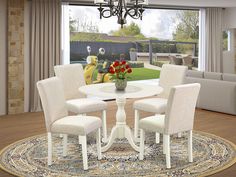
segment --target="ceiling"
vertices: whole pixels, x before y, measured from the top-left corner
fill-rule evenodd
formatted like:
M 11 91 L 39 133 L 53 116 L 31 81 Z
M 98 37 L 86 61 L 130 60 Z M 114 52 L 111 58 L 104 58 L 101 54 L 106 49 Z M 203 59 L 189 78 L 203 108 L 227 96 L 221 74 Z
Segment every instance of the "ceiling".
M 149 4 L 161 5 L 178 6 L 196 7 L 236 7 L 236 0 L 149 0 Z
M 149 4 L 152 5 L 169 6 L 186 7 L 226 7 L 236 7 L 236 0 L 149 0 Z M 61 0 L 64 1 L 77 3 L 80 2 L 87 2 L 92 3 L 95 1 L 93 0 Z M 128 1 L 130 0 L 126 0 Z

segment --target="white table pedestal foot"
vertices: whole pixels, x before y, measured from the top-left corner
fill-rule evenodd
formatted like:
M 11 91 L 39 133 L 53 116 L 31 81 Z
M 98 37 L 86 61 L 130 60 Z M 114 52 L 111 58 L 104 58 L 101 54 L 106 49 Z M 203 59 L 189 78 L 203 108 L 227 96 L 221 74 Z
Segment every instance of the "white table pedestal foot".
M 103 147 L 102 148 L 102 152 L 104 152 L 108 150 L 114 142 L 115 139 L 118 138 L 126 138 L 131 146 L 135 151 L 139 151 L 139 148 L 136 144 L 135 146 L 134 139 L 133 134 L 132 134 L 130 129 L 126 124 L 126 114 L 124 108 L 126 101 L 126 99 L 124 98 L 117 98 L 116 101 L 118 108 L 116 115 L 116 125 L 112 128 L 111 135 L 110 135 L 108 143 Z
M 108 144 L 107 144 L 103 147 L 102 148 L 102 152 L 104 152 L 108 150 L 114 142 L 116 138 L 126 138 L 131 146 L 134 150 L 139 152 L 139 147 L 135 144 L 134 140 L 133 135 L 130 128 L 126 125 L 122 125 L 122 126 L 117 125 L 113 127 L 111 133 Z M 120 133 L 121 131 L 124 135 L 124 137 L 120 137 Z

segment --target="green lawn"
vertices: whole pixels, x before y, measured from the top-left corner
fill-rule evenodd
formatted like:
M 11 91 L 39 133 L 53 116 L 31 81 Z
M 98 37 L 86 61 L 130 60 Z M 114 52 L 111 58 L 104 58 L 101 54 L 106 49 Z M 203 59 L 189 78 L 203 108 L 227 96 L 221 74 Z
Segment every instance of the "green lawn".
M 155 79 L 159 78 L 160 74 L 160 71 L 158 70 L 149 69 L 145 68 L 132 68 L 133 72 L 129 74 L 126 75 L 130 78 L 128 78 L 129 81 L 140 80 Z M 97 75 L 97 71 L 95 71 L 94 76 L 95 79 Z
M 146 68 L 135 68 L 131 69 L 134 71 L 132 73 L 127 75 L 128 76 L 129 76 L 128 80 L 132 81 L 136 80 L 140 80 L 155 79 L 159 78 L 160 74 L 160 71 L 159 70 L 155 70 Z

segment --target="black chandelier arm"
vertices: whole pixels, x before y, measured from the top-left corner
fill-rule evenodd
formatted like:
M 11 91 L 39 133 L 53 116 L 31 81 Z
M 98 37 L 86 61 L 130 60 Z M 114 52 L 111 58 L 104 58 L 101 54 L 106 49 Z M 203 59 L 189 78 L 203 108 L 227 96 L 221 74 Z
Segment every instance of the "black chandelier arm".
M 101 17 L 106 18 L 108 18 L 116 15 L 118 12 L 117 8 L 114 8 L 114 6 L 110 6 L 109 9 L 107 9 L 101 8 L 101 5 L 98 9 L 100 13 L 100 20 L 101 18 Z M 107 16 L 106 14 L 107 12 Z
M 132 8 L 129 9 L 128 8 L 124 16 L 124 18 L 126 18 L 128 14 L 131 18 L 135 19 L 139 19 L 140 18 L 141 19 L 142 18 L 142 14 L 144 10 Z
M 118 18 L 118 24 L 121 24 L 121 29 L 125 23 L 126 25 L 126 17 L 129 16 L 134 19 L 138 19 L 142 20 L 142 15 L 144 11 L 143 6 L 143 4 L 139 4 L 138 0 L 135 0 L 135 2 L 133 6 L 127 6 L 125 0 L 107 0 L 108 3 L 104 6 L 101 3 L 98 9 L 100 13 L 100 19 L 104 18 L 108 18 L 113 16 L 117 16 Z
M 129 8 L 128 9 L 125 3 L 125 1 L 120 0 L 124 3 L 123 6 L 125 10 L 124 18 L 126 18 L 128 14 L 131 18 L 135 19 L 139 19 L 139 17 L 142 21 L 142 13 L 144 12 L 143 5 L 139 5 L 138 2 L 138 0 L 136 0 L 134 6 Z

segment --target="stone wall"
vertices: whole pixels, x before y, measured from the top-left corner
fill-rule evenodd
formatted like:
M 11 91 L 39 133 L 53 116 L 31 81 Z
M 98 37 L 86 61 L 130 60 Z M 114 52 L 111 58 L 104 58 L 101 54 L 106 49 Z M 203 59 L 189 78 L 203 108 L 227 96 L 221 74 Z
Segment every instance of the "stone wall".
M 24 0 L 8 0 L 8 114 L 11 114 L 20 113 L 24 112 Z

